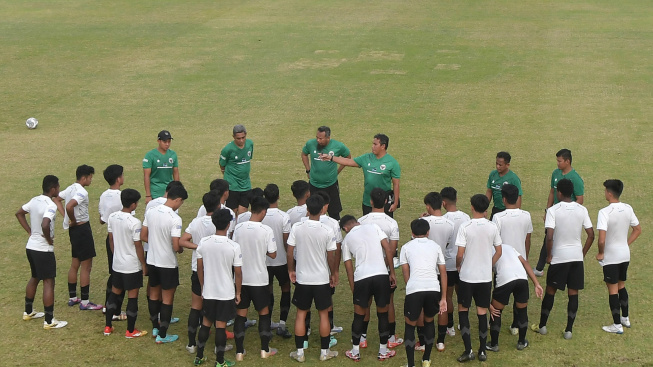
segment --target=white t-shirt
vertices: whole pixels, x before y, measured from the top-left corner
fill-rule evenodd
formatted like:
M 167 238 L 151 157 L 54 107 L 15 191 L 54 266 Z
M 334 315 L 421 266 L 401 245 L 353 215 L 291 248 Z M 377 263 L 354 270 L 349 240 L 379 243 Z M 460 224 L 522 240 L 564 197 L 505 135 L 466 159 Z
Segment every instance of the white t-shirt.
M 456 246 L 465 248 L 464 256 L 460 272 L 460 280 L 469 283 L 483 283 L 492 281 L 492 259 L 494 251 L 493 246 L 499 246 L 502 242 L 497 226 L 485 218 L 476 218 L 462 224 L 459 229 L 456 241 Z
M 112 267 L 114 271 L 125 274 L 130 274 L 142 270 L 142 265 L 138 258 L 134 242 L 139 241 L 142 227 L 141 221 L 129 213 L 118 211 L 109 215 L 107 219 L 107 231 L 113 235 L 114 251 Z
M 420 218 L 429 222 L 430 228 L 428 238 L 437 243 L 440 247 L 444 255 L 445 260 L 445 264 L 450 264 L 454 265 L 452 269 L 447 265 L 447 271 L 456 271 L 455 260 L 455 255 L 452 260 L 448 258 L 452 255 L 451 254 L 448 248 L 453 246 L 457 251 L 457 248 L 453 242 L 451 242 L 453 235 L 455 226 L 453 222 L 442 216 L 435 216 L 432 215 L 425 217 Z
M 330 271 L 327 258 L 327 251 L 334 251 L 337 249 L 335 236 L 331 228 L 320 222 L 308 219 L 297 223 L 292 226 L 287 245 L 295 247 L 296 265 L 296 279 L 299 284 L 306 285 L 320 285 L 329 284 L 330 280 Z
M 237 217 L 236 224 L 244 223 L 245 222 L 250 221 L 252 213 L 250 212 L 252 211 L 249 211 L 242 213 Z
M 581 239 L 582 229 L 592 228 L 592 223 L 586 208 L 576 202 L 559 202 L 548 209 L 546 214 L 545 227 L 554 229 L 551 265 L 552 264 L 564 263 L 578 261 L 583 261 L 583 245 Z
M 63 229 L 68 229 L 70 220 L 67 212 L 65 208 L 70 201 L 74 199 L 79 204 L 74 207 L 74 215 L 77 222 L 89 222 L 89 211 L 88 213 L 89 200 L 88 193 L 84 187 L 80 183 L 75 182 L 59 193 L 59 197 L 65 200 L 64 211 L 65 213 L 63 225 Z
M 377 225 L 373 223 L 371 224 L 361 224 L 352 228 L 345 238 L 342 243 L 342 261 L 344 262 L 355 259 L 354 282 L 374 276 L 388 274 L 384 258 L 384 250 L 381 244 L 382 240 L 387 238 L 386 233 Z
M 338 221 L 326 215 L 322 215 L 321 214 L 319 222 L 324 224 L 328 226 L 332 231 L 335 236 L 335 240 L 337 244 L 341 244 L 343 240 L 342 232 Z M 304 221 L 308 220 L 308 217 L 302 217 L 300 221 Z
M 216 229 L 214 225 L 210 216 L 204 216 L 193 219 L 193 220 L 186 229 L 185 232 L 191 235 L 193 244 L 198 244 L 202 238 L 212 235 L 216 234 Z M 192 271 L 197 271 L 197 253 L 194 249 L 192 253 L 191 267 Z
M 496 276 L 496 283 L 495 288 L 500 287 L 512 281 L 520 279 L 528 280 L 527 273 L 518 257 L 522 256 L 516 249 L 511 246 L 506 244 L 502 244 L 502 255 L 495 264 Z
M 267 286 L 269 281 L 266 263 L 267 253 L 273 253 L 277 251 L 277 247 L 272 229 L 266 225 L 259 222 L 248 221 L 237 225 L 234 231 L 233 240 L 239 244 L 243 255 L 242 276 L 242 285 L 253 286 Z
M 109 215 L 117 211 L 121 211 L 123 207 L 121 200 L 121 190 L 108 189 L 101 194 L 98 207 L 101 221 L 107 223 Z
M 389 241 L 398 241 L 400 237 L 399 236 L 399 228 L 397 222 L 392 218 L 384 213 L 375 212 L 371 212 L 358 219 L 358 221 L 361 225 L 366 224 L 375 224 L 379 226 L 386 235 Z
M 49 244 L 43 235 L 42 224 L 44 218 L 50 218 L 50 236 L 54 241 L 54 225 L 57 207 L 50 197 L 44 195 L 40 195 L 33 198 L 27 203 L 22 206 L 22 209 L 29 214 L 31 233 L 26 245 L 26 249 L 43 252 L 54 252 L 54 247 Z
M 427 238 L 416 238 L 403 245 L 400 252 L 399 262 L 401 265 L 408 264 L 410 268 L 410 276 L 406 288 L 406 295 L 418 292 L 434 291 L 439 293 L 440 289 L 440 284 L 438 280 L 438 265 L 445 265 L 445 260 L 440 246 L 433 241 Z
M 287 213 L 289 215 L 291 226 L 300 221 L 301 221 L 302 218 L 307 217 L 307 209 L 306 204 L 304 204 L 300 206 L 296 206 L 288 210 Z
M 219 236 L 214 234 L 203 238 L 199 241 L 197 251 L 196 249 L 198 259 L 202 259 L 204 272 L 204 282 L 202 292 L 203 299 L 222 300 L 231 300 L 235 298 L 235 293 L 234 280 L 232 267 L 242 267 L 242 256 L 239 244 L 225 236 Z
M 148 237 L 149 249 L 146 260 L 147 264 L 163 268 L 176 268 L 178 265 L 176 254 L 172 246 L 172 237 L 181 237 L 182 225 L 182 218 L 169 207 L 165 205 L 160 205 L 149 210 L 145 214 L 145 219 L 142 225 L 148 228 Z
M 234 230 L 237 223 L 236 222 L 236 216 L 232 209 L 231 209 L 227 207 L 223 204 L 220 204 L 220 209 L 228 209 L 232 217 L 232 221 L 230 222 L 229 227 L 227 231 L 227 236 L 231 236 Z M 199 209 L 196 218 L 200 218 L 201 217 L 206 216 L 207 212 L 203 204 Z
M 451 239 L 448 241 L 450 245 L 447 248 L 447 252 L 445 253 L 445 257 L 446 267 L 447 271 L 457 271 L 456 264 L 456 259 L 458 248 L 455 244 L 458 232 L 460 225 L 472 219 L 469 215 L 459 210 L 453 212 L 447 212 L 442 216 L 454 223 L 454 230 Z
M 287 264 L 287 255 L 282 235 L 290 233 L 291 226 L 289 217 L 287 213 L 277 208 L 269 208 L 266 213 L 266 215 L 262 221 L 262 223 L 270 227 L 273 231 L 275 240 L 277 247 L 276 259 L 272 259 L 266 256 L 266 266 L 281 266 Z
M 153 199 L 149 202 L 148 202 L 146 206 L 145 213 L 146 213 L 151 209 L 159 206 L 164 204 L 167 200 L 167 198 L 163 197 L 159 197 L 154 199 Z M 144 251 L 147 252 L 149 251 L 149 246 L 148 242 L 144 241 L 143 244 Z M 179 211 L 175 211 L 176 214 Z
M 495 214 L 492 221 L 496 224 L 499 229 L 499 232 L 504 244 L 507 244 L 513 247 L 524 259 L 528 258 L 526 253 L 525 242 L 527 235 L 533 232 L 531 216 L 529 212 L 519 209 L 505 209 L 507 210 Z
M 639 225 L 639 221 L 630 205 L 620 202 L 612 203 L 599 211 L 597 223 L 597 230 L 606 231 L 603 265 L 618 264 L 630 261 L 630 252 L 628 244 L 628 236 L 630 227 L 634 227 Z

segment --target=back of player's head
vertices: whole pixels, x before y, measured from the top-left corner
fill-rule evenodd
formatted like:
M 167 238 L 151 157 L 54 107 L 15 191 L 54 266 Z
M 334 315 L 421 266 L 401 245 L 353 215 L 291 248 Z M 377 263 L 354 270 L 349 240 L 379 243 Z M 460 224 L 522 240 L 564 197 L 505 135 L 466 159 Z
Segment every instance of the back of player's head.
M 176 185 L 172 187 L 168 190 L 167 199 L 174 200 L 180 198 L 183 200 L 187 200 L 188 196 L 188 195 L 187 191 L 184 186 L 180 183 L 179 185 Z
M 211 216 L 212 221 L 215 226 L 217 230 L 223 230 L 227 229 L 233 219 L 231 212 L 227 209 L 221 209 L 213 212 Z
M 604 181 L 603 185 L 607 191 L 611 193 L 614 197 L 618 199 L 622 193 L 623 191 L 624 186 L 622 181 L 617 179 L 611 179 Z
M 141 195 L 137 190 L 127 188 L 129 189 L 122 190 L 120 197 L 121 199 L 122 206 L 125 208 L 129 208 L 132 204 L 136 203 L 140 200 L 141 196 Z
M 505 198 L 507 203 L 512 205 L 516 203 L 519 197 L 519 191 L 518 187 L 512 184 L 504 184 L 501 189 L 501 193 L 503 198 Z
M 84 164 L 77 167 L 76 172 L 76 179 L 79 180 L 83 178 L 84 177 L 92 175 L 95 173 L 93 167 Z
M 424 198 L 424 204 L 429 206 L 434 210 L 440 210 L 442 206 L 442 197 L 440 193 L 434 192 L 429 192 Z
M 183 184 L 179 181 L 172 181 L 167 184 L 165 191 L 167 193 L 174 187 L 179 187 L 177 186 L 183 187 Z
M 326 137 L 330 137 L 331 133 L 331 129 L 327 126 L 320 126 L 319 128 L 318 126 L 317 132 L 320 133 L 324 132 Z
M 306 202 L 307 208 L 308 213 L 313 216 L 321 214 L 321 212 L 324 206 L 325 205 L 324 200 L 321 195 L 313 195 L 308 198 Z
M 303 180 L 297 180 L 292 183 L 291 188 L 292 193 L 294 197 L 298 200 L 304 197 L 307 192 L 308 192 L 310 188 L 308 182 L 307 182 Z
M 267 200 L 264 197 L 260 196 L 255 196 L 251 201 L 250 206 L 250 210 L 252 214 L 257 214 L 268 209 L 269 208 L 269 204 Z
M 571 150 L 567 149 L 561 149 L 556 153 L 556 157 L 560 157 L 564 159 L 562 160 L 568 160 L 570 163 L 571 165 L 572 161 L 572 154 Z
M 562 196 L 566 198 L 570 198 L 572 196 L 574 188 L 573 183 L 571 180 L 567 179 L 563 179 L 557 182 L 557 190 Z
M 507 152 L 503 151 L 499 152 L 498 152 L 496 156 L 497 159 L 503 159 L 504 161 L 504 163 L 510 163 L 511 159 L 511 155 Z
M 260 187 L 256 187 L 251 190 L 248 195 L 248 201 L 250 205 L 254 199 L 260 197 L 262 198 L 264 195 L 264 191 Z
M 481 194 L 476 194 L 471 197 L 470 201 L 471 205 L 475 211 L 479 213 L 483 213 L 487 211 L 488 208 L 490 203 L 489 199 L 485 195 Z
M 323 199 L 324 205 L 326 205 L 330 204 L 330 197 L 328 193 L 324 191 L 318 191 L 314 194 L 317 195 L 318 195 Z
M 387 199 L 387 195 L 386 191 L 378 187 L 373 189 L 370 193 L 371 202 L 373 207 L 377 209 L 384 208 Z
M 47 193 L 51 191 L 50 190 L 59 186 L 59 180 L 57 176 L 51 175 L 46 175 L 43 179 L 42 183 L 42 187 L 43 193 Z
M 411 231 L 413 235 L 418 236 L 423 236 L 427 235 L 428 231 L 430 230 L 430 226 L 428 222 L 426 220 L 419 218 L 420 219 L 416 219 L 411 222 Z
M 118 178 L 122 176 L 124 171 L 123 166 L 115 164 L 111 165 L 110 165 L 103 171 L 103 175 L 105 179 L 110 186 L 115 184 Z
M 272 204 L 276 203 L 279 199 L 279 188 L 276 184 L 272 183 L 267 185 L 266 186 L 263 194 L 268 203 Z
M 235 135 L 239 133 L 247 133 L 245 126 L 241 124 L 240 124 L 233 126 L 233 135 Z
M 209 191 L 203 195 L 202 201 L 207 213 L 213 213 L 217 209 L 220 204 L 220 196 L 214 191 Z
M 355 217 L 351 215 L 346 215 L 342 217 L 339 222 L 340 228 L 344 230 L 345 226 L 346 226 L 357 221 Z
M 389 138 L 387 135 L 383 134 L 376 134 L 374 137 L 374 139 L 378 139 L 380 144 L 380 145 L 384 145 L 386 150 L 388 149 L 389 145 Z
M 213 180 L 212 180 L 209 187 L 209 191 L 220 190 L 224 191 L 228 191 L 229 189 L 229 182 L 223 179 L 215 179 Z
M 440 194 L 443 200 L 447 200 L 452 202 L 456 202 L 457 200 L 457 191 L 455 188 L 451 187 L 445 187 L 441 190 Z

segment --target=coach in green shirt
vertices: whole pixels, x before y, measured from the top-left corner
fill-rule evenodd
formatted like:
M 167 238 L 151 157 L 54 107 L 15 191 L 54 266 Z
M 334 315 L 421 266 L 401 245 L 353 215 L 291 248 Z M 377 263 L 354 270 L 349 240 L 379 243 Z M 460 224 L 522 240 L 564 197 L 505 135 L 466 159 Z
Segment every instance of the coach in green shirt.
M 225 205 L 235 211 L 237 215 L 246 211 L 249 204 L 249 194 L 251 190 L 250 169 L 250 165 L 253 154 L 254 145 L 252 140 L 246 138 L 247 132 L 244 126 L 239 124 L 234 126 L 233 131 L 233 141 L 227 144 L 222 150 L 220 154 L 219 165 L 224 178 L 229 184 L 229 196 Z
M 146 195 L 146 203 L 156 198 L 164 196 L 166 187 L 172 180 L 179 181 L 178 159 L 176 154 L 173 150 L 169 149 L 171 144 L 172 137 L 169 131 L 163 130 L 158 135 L 158 147 L 148 152 L 144 157 L 142 166 L 144 173 L 144 184 Z
M 494 201 L 494 205 L 492 209 L 490 220 L 496 213 L 504 211 L 506 208 L 503 203 L 501 191 L 503 185 L 508 184 L 515 185 L 519 191 L 519 196 L 516 204 L 519 209 L 521 206 L 522 190 L 521 185 L 521 181 L 517 175 L 512 171 L 510 169 L 511 155 L 507 152 L 502 151 L 496 154 L 496 169 L 491 172 L 488 179 L 486 195 L 490 201 Z
M 339 191 L 338 176 L 345 166 L 329 161 L 324 161 L 319 158 L 319 154 L 326 154 L 331 156 L 351 158 L 350 150 L 342 143 L 336 140 L 331 139 L 331 131 L 329 127 L 325 126 L 320 126 L 317 130 L 316 138 L 308 141 L 302 149 L 302 160 L 306 170 L 309 180 L 309 186 L 311 194 L 317 191 L 324 191 L 330 196 L 330 203 L 328 207 L 328 216 L 339 221 L 342 208 Z

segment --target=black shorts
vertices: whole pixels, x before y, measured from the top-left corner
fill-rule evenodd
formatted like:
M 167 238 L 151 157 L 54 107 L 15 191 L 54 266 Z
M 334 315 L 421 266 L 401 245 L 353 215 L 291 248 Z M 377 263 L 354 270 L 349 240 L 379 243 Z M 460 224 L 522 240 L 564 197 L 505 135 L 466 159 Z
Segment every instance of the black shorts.
M 196 295 L 201 297 L 202 295 L 201 291 L 202 291 L 198 275 L 196 271 L 192 271 L 191 278 L 191 287 L 192 293 Z
M 71 246 L 72 257 L 77 259 L 80 261 L 84 261 L 92 258 L 96 256 L 96 254 L 91 227 L 89 221 L 81 225 L 75 226 L 69 228 L 69 234 Z
M 620 281 L 627 281 L 627 270 L 630 262 L 624 262 L 619 264 L 612 264 L 603 266 L 604 281 L 609 284 L 616 284 Z
M 404 303 L 404 316 L 412 321 L 417 321 L 423 309 L 424 312 L 424 316 L 428 318 L 434 317 L 439 311 L 439 303 L 441 296 L 441 292 L 429 291 L 424 291 L 422 292 L 418 292 L 406 295 Z
M 332 218 L 338 220 L 340 219 L 340 213 L 342 210 L 342 206 L 340 198 L 339 185 L 337 180 L 333 185 L 323 188 L 318 188 L 309 183 L 309 189 L 312 196 L 315 192 L 322 191 L 327 193 L 330 199 L 328 210 L 328 215 Z
M 318 311 L 324 310 L 328 308 L 332 305 L 332 296 L 329 284 L 319 285 L 302 285 L 296 282 L 295 289 L 292 299 L 292 303 L 300 310 L 310 310 L 313 300 L 315 301 L 315 306 Z
M 112 284 L 114 288 L 125 290 L 129 290 L 138 289 L 143 287 L 143 274 L 142 270 L 137 272 L 125 274 L 126 273 L 114 272 L 112 275 Z
M 492 282 L 476 283 L 468 283 L 461 280 L 459 284 L 458 293 L 458 303 L 466 308 L 470 308 L 472 299 L 474 300 L 476 307 L 489 308 L 491 297 Z
M 229 190 L 229 196 L 226 201 L 224 205 L 230 208 L 236 212 L 238 207 L 238 206 L 249 207 L 249 203 L 251 192 L 251 190 L 243 191 L 233 191 Z
M 28 249 L 26 249 L 26 253 L 28 261 L 30 265 L 31 273 L 31 277 L 41 280 L 46 279 L 54 279 L 56 276 L 56 261 L 55 257 L 54 252 L 45 252 Z
M 108 234 L 105 241 L 107 257 L 109 274 L 114 274 L 112 266 L 113 262 L 113 252 L 111 251 L 109 238 Z
M 245 309 L 249 308 L 251 302 L 253 304 L 256 311 L 260 311 L 269 305 L 270 299 L 268 286 L 253 286 L 243 285 L 241 288 L 241 298 L 240 303 L 236 304 L 237 309 Z
M 149 287 L 154 287 L 161 286 L 162 289 L 166 290 L 176 288 L 179 284 L 179 271 L 177 267 L 173 268 L 167 268 L 157 267 L 153 265 L 148 264 Z
M 286 265 L 274 266 L 269 266 L 267 267 L 269 278 L 269 285 L 272 285 L 274 278 L 277 278 L 279 286 L 287 285 L 290 281 L 287 264 Z
M 512 281 L 505 284 L 500 287 L 495 287 L 492 298 L 501 304 L 506 305 L 509 303 L 510 295 L 514 295 L 515 302 L 520 303 L 527 303 L 529 298 L 529 288 L 528 281 L 524 279 L 518 279 Z
M 235 318 L 236 314 L 236 308 L 235 299 L 229 300 L 224 300 L 204 299 L 202 313 L 203 311 L 203 316 L 210 320 L 212 323 L 218 321 L 223 322 L 227 322 Z
M 459 284 L 460 282 L 459 274 L 458 271 L 447 271 L 447 287 L 453 287 Z
M 372 297 L 374 297 L 375 303 L 377 308 L 387 306 L 390 301 L 390 283 L 387 275 L 377 275 L 362 279 L 358 281 L 354 282 L 353 299 L 353 304 L 365 308 L 367 308 Z
M 571 289 L 579 290 L 584 289 L 584 266 L 583 261 L 574 261 L 565 263 L 551 264 L 547 273 L 547 286 L 555 288 L 559 290 L 565 290 L 565 286 Z

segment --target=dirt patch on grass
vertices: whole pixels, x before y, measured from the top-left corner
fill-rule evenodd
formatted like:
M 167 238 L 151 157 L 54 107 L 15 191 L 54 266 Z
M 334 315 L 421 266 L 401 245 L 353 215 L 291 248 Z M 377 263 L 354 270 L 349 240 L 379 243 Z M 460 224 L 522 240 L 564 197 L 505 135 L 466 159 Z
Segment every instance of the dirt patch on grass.
M 437 64 L 434 69 L 437 70 L 456 70 L 460 69 L 460 65 L 458 64 Z
M 359 55 L 355 61 L 382 61 L 386 60 L 397 61 L 403 60 L 405 54 L 401 53 L 395 53 L 387 51 L 362 51 Z
M 294 70 L 317 69 L 328 69 L 335 68 L 339 66 L 343 63 L 347 61 L 347 59 L 335 59 L 323 58 L 319 60 L 315 60 L 303 58 L 299 60 L 291 63 L 282 64 L 279 68 L 281 70 Z
M 372 70 L 370 73 L 370 74 L 375 75 L 403 75 L 407 74 L 407 71 L 403 70 Z

